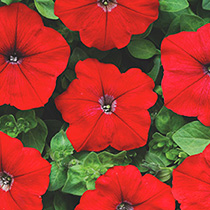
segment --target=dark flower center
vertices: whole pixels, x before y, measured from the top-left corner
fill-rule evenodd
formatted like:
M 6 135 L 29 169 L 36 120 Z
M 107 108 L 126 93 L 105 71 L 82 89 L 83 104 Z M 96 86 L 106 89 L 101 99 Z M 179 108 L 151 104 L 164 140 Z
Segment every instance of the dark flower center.
M 99 102 L 101 106 L 101 108 L 105 114 L 110 114 L 114 112 L 116 107 L 116 100 L 114 100 L 114 97 L 110 95 L 105 94 L 107 95 L 101 97 L 99 100 Z
M 133 210 L 134 209 L 132 205 L 126 202 L 123 202 L 117 206 L 116 210 Z
M 108 5 L 110 1 L 108 0 L 101 0 L 101 3 L 106 6 Z
M 117 0 L 99 0 L 98 2 L 98 6 L 102 8 L 105 12 L 109 12 L 114 8 L 117 6 Z
M 9 190 L 10 190 L 11 185 L 13 180 L 12 176 L 11 176 L 4 172 L 0 172 L 0 189 L 1 189 L 7 192 Z
M 210 72 L 210 66 L 209 64 L 206 68 L 208 72 L 209 74 Z
M 11 63 L 12 64 L 20 64 L 22 61 L 22 57 L 23 57 L 21 53 L 17 51 L 18 52 L 10 52 L 8 53 L 6 58 L 7 62 Z

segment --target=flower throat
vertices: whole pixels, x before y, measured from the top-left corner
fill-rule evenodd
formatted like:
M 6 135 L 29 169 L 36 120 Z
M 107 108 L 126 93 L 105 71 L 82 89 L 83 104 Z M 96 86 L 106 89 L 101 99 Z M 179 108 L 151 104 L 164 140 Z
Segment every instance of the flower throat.
M 116 101 L 113 96 L 109 95 L 105 94 L 107 95 L 102 96 L 99 100 L 99 102 L 101 106 L 102 111 L 106 114 L 111 114 L 115 111 L 116 105 L 117 104 Z
M 8 52 L 6 58 L 5 56 L 6 61 L 10 63 L 11 64 L 20 64 L 22 61 L 22 57 L 23 57 L 21 53 L 18 51 L 14 51 L 16 52 Z
M 7 192 L 8 191 L 11 189 L 12 181 L 13 183 L 13 178 L 11 176 L 4 172 L 0 172 L 0 189 L 1 189 Z
M 134 209 L 133 206 L 126 202 L 123 202 L 117 206 L 116 210 L 133 210 Z
M 111 12 L 111 10 L 115 8 L 117 5 L 117 0 L 99 0 L 98 2 L 98 6 L 102 8 L 105 12 Z

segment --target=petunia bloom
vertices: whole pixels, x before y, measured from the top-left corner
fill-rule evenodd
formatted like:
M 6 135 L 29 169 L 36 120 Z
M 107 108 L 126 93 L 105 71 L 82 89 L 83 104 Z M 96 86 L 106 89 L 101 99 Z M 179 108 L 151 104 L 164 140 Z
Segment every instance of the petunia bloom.
M 101 50 L 108 50 L 114 48 L 122 48 L 126 46 L 129 42 L 132 34 L 137 34 L 144 33 L 150 24 L 155 21 L 158 17 L 159 11 L 158 13 L 159 4 L 159 0 L 90 0 L 55 0 L 55 13 L 67 27 L 71 30 L 80 32 L 80 37 L 82 42 L 89 47 L 95 47 Z
M 147 109 L 154 105 L 157 99 L 157 95 L 153 92 L 154 84 L 153 80 L 139 69 L 134 68 L 129 70 L 125 73 L 121 74 L 117 67 L 112 64 L 105 64 L 101 63 L 95 59 L 86 59 L 88 60 L 78 62 L 75 68 L 78 79 L 75 79 L 70 85 L 66 91 L 55 99 L 56 105 L 58 109 L 62 114 L 64 120 L 70 124 L 70 125 L 67 131 L 67 136 L 71 142 L 76 151 L 84 150 L 97 151 L 103 150 L 110 145 L 119 150 L 128 150 L 140 147 L 146 144 L 151 121 L 149 113 Z
M 0 7 L 0 85 L 0 105 L 9 104 L 21 110 L 34 108 L 42 106 L 47 103 L 55 88 L 57 76 L 63 72 L 67 64 L 70 52 L 70 49 L 64 38 L 56 31 L 50 28 L 44 27 L 41 17 L 34 11 L 30 9 L 22 3 L 15 3 L 8 6 Z
M 138 210 L 146 209 L 145 210 L 175 210 L 175 201 L 171 192 L 171 188 L 167 185 L 158 180 L 157 178 L 149 174 L 142 176 L 139 170 L 135 166 L 129 165 L 127 166 L 116 166 L 110 169 L 103 175 L 99 177 L 96 181 L 95 190 L 89 190 L 84 193 L 81 198 L 80 203 L 74 210 Z
M 165 102 L 165 106 L 178 114 L 187 116 L 196 117 L 206 126 L 210 126 L 210 93 L 210 45 L 209 41 L 210 31 L 210 23 L 202 27 L 195 32 L 181 32 L 177 34 L 168 36 L 163 40 L 161 48 L 162 62 L 164 70 L 164 74 L 163 78 L 162 83 L 163 94 Z
M 33 148 L 23 147 L 21 141 L 15 138 L 12 138 L 5 134 L 0 131 L 0 210 L 40 210 L 43 208 L 41 196 L 45 193 L 48 187 L 49 181 L 49 175 L 51 166 L 46 160 L 42 158 L 39 151 Z
M 210 152 L 210 146 L 209 144 L 202 153 L 188 157 L 173 171 L 173 183 L 172 192 L 174 196 L 181 204 L 181 210 L 199 210 L 210 209 Z

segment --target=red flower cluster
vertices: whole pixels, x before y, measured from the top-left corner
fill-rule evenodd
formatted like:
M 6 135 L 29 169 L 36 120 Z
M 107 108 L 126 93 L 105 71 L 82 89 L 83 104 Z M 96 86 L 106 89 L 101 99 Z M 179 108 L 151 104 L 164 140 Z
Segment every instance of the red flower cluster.
M 57 107 L 61 112 L 64 120 L 70 123 L 70 126 L 67 131 L 67 135 L 76 151 L 84 150 L 97 151 L 102 150 L 110 145 L 119 150 L 128 150 L 144 146 L 146 143 L 151 122 L 149 113 L 147 109 L 154 105 L 157 99 L 157 95 L 153 92 L 154 84 L 153 80 L 139 69 L 130 69 L 125 73 L 121 74 L 117 67 L 111 64 L 105 64 L 101 63 L 95 59 L 88 59 L 84 61 L 79 61 L 75 68 L 78 79 L 75 79 L 70 85 L 66 92 L 57 97 L 55 101 Z
M 45 160 L 41 157 L 40 153 L 36 149 L 23 147 L 22 143 L 18 139 L 12 138 L 1 132 L 0 133 L 0 210 L 42 210 L 42 202 L 41 195 L 43 195 L 48 188 L 49 180 L 49 176 L 51 165 Z
M 145 32 L 148 26 L 158 18 L 158 10 L 159 4 L 158 0 L 56 0 L 55 5 L 55 13 L 63 22 L 70 30 L 79 31 L 82 42 L 89 47 L 95 47 L 101 50 L 108 50 L 114 48 L 114 47 L 121 48 L 125 47 L 129 42 L 132 34 L 139 34 Z
M 56 31 L 50 28 L 44 27 L 41 18 L 37 13 L 21 3 L 15 3 L 8 6 L 4 6 L 0 8 L 0 85 L 0 105 L 9 104 L 19 109 L 29 109 L 43 106 L 48 100 L 55 88 L 57 76 L 63 72 L 67 64 L 70 52 L 70 49 L 64 38 Z
M 208 145 L 205 150 L 201 153 L 196 155 L 191 156 L 185 159 L 182 164 L 179 165 L 173 172 L 173 183 L 172 192 L 174 196 L 181 204 L 181 210 L 202 210 L 210 208 L 210 174 L 210 145 Z
M 127 166 L 115 166 L 114 168 L 110 168 L 106 173 L 98 178 L 96 182 L 96 190 L 89 190 L 84 193 L 81 198 L 80 203 L 75 209 L 76 210 L 139 210 L 143 209 L 148 210 L 154 210 L 158 209 L 165 210 L 175 210 L 175 201 L 172 195 L 171 190 L 169 186 L 163 183 L 153 176 L 149 174 L 142 176 L 139 170 L 134 166 L 129 165 Z
M 210 126 L 210 93 L 209 95 L 210 87 L 210 45 L 209 41 L 210 31 L 210 23 L 198 29 L 198 32 L 181 32 L 181 33 L 169 36 L 163 40 L 161 50 L 162 59 L 162 63 L 164 68 L 164 74 L 162 82 L 163 95 L 164 97 L 166 107 L 181 115 L 190 116 L 197 116 L 200 121 L 206 126 Z

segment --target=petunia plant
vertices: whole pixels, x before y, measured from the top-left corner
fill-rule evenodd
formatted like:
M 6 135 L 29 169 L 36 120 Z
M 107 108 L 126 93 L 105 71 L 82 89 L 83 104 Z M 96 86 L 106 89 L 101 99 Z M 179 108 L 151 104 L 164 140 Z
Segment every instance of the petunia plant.
M 209 197 L 210 157 L 210 108 L 209 104 L 210 94 L 209 86 L 210 78 L 210 46 L 209 42 L 210 28 L 210 0 L 0 0 L 0 209 L 5 210 L 138 210 L 197 210 L 210 209 Z

